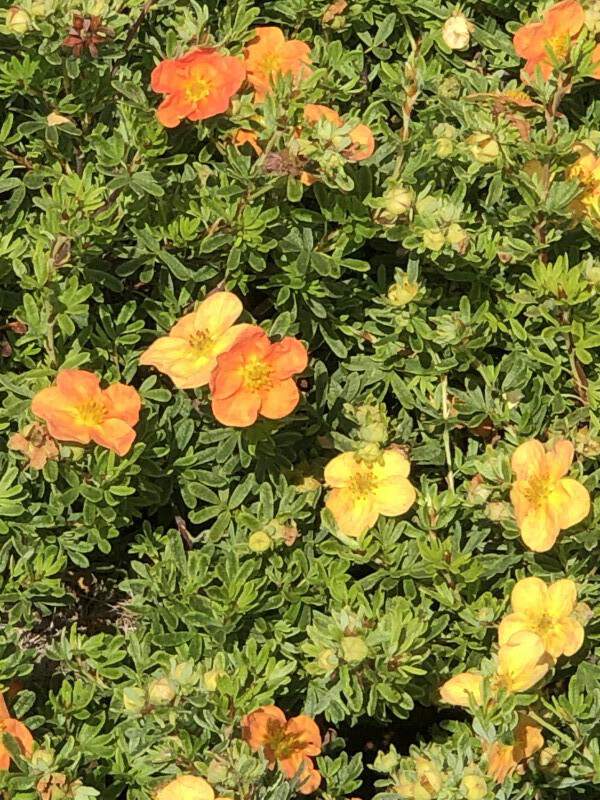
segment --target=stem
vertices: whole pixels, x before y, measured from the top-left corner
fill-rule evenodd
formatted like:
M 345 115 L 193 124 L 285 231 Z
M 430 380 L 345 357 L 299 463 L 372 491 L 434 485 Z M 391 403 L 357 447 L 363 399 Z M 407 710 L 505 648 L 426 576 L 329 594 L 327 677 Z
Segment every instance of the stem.
M 448 465 L 447 480 L 448 489 L 453 493 L 455 492 L 455 486 L 451 445 L 450 434 L 447 422 L 449 418 L 448 389 L 448 380 L 445 374 L 442 379 L 442 411 L 445 422 L 443 438 L 447 467 Z
M 149 11 L 156 0 L 146 0 L 146 1 L 139 15 L 130 28 L 122 48 L 123 55 L 127 52 L 131 44 Z M 116 63 L 111 70 L 111 77 L 114 77 L 118 68 L 118 63 Z

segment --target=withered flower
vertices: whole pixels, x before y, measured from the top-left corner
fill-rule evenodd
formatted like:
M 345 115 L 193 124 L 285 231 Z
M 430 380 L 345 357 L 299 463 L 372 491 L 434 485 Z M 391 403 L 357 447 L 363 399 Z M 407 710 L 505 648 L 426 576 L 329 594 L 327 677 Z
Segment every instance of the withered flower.
M 113 29 L 102 24 L 102 17 L 96 15 L 90 16 L 84 15 L 80 13 L 74 13 L 71 27 L 70 27 L 68 36 L 63 40 L 63 46 L 68 47 L 72 50 L 73 55 L 78 58 L 82 56 L 87 49 L 91 56 L 95 58 L 99 55 L 99 47 L 115 34 Z

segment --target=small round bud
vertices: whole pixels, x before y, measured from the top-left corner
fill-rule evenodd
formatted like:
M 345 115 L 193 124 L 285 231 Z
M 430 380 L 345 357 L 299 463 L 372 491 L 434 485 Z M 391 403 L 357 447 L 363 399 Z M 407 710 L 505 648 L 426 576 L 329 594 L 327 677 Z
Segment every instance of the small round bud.
M 446 137 L 440 137 L 436 142 L 436 155 L 440 158 L 446 158 L 450 156 L 454 151 L 454 144 L 452 140 Z
M 206 690 L 211 692 L 215 691 L 218 687 L 218 682 L 221 677 L 225 676 L 225 674 L 222 670 L 214 668 L 204 673 L 203 680 L 204 686 Z
M 474 29 L 473 25 L 465 15 L 459 12 L 454 14 L 447 19 L 442 29 L 442 38 L 447 47 L 452 50 L 463 50 L 469 47 L 471 35 Z
M 31 23 L 31 19 L 29 14 L 25 10 L 18 6 L 12 6 L 7 10 L 5 23 L 10 32 L 16 35 L 23 35 L 30 29 Z
M 344 636 L 341 641 L 341 648 L 344 659 L 348 662 L 352 662 L 357 663 L 362 661 L 368 656 L 369 650 L 367 645 L 363 638 L 359 636 Z
M 165 677 L 152 681 L 148 688 L 148 700 L 153 705 L 166 705 L 172 702 L 176 695 L 176 688 L 174 682 Z
M 318 666 L 325 672 L 329 673 L 337 668 L 339 662 L 334 650 L 327 648 L 318 655 L 317 662 Z
M 418 293 L 420 285 L 412 282 L 405 276 L 401 281 L 393 284 L 388 288 L 387 297 L 390 303 L 396 307 L 401 307 L 406 305 L 412 301 Z
M 126 711 L 130 713 L 140 713 L 144 708 L 146 704 L 146 696 L 144 691 L 138 687 L 128 686 L 123 691 L 123 705 Z
M 53 751 L 43 748 L 37 748 L 32 754 L 30 760 L 31 765 L 35 770 L 48 771 L 53 763 L 55 756 Z
M 497 159 L 500 154 L 500 148 L 498 142 L 489 134 L 482 132 L 477 132 L 469 136 L 466 141 L 470 149 L 473 158 L 480 163 L 485 164 L 491 163 Z
M 409 213 L 414 203 L 414 191 L 410 188 L 399 184 L 388 189 L 383 196 L 384 204 L 383 208 L 390 215 L 396 217 L 403 216 Z
M 485 800 L 488 794 L 488 789 L 485 779 L 480 775 L 465 775 L 461 781 L 460 788 L 467 800 Z
M 272 548 L 273 542 L 269 534 L 262 530 L 258 530 L 251 534 L 248 540 L 248 546 L 251 551 L 258 553 L 264 552 Z
M 435 252 L 439 252 L 444 247 L 446 240 L 444 233 L 438 229 L 431 229 L 423 232 L 423 244 L 428 249 Z

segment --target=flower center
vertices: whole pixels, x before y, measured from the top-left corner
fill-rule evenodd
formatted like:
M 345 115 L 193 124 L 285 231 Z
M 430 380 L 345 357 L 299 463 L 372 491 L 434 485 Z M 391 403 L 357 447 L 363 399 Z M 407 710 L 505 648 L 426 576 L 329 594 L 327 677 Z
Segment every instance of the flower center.
M 210 94 L 213 85 L 211 81 L 202 75 L 196 73 L 191 75 L 191 80 L 185 90 L 186 98 L 193 103 L 198 103 L 205 99 Z
M 356 495 L 360 497 L 365 497 L 373 492 L 375 485 L 375 480 L 371 470 L 366 470 L 355 475 L 350 482 L 350 490 Z
M 262 68 L 265 74 L 270 75 L 276 74 L 281 72 L 282 62 L 281 56 L 277 53 L 272 53 L 264 57 L 262 64 Z
M 187 339 L 190 346 L 194 351 L 197 356 L 203 356 L 209 353 L 214 344 L 213 340 L 205 330 L 200 330 L 195 332 Z
M 525 490 L 525 495 L 531 504 L 538 507 L 546 502 L 552 490 L 551 482 L 546 476 L 532 477 L 527 483 L 527 486 Z
M 569 52 L 571 44 L 571 39 L 569 35 L 565 34 L 560 34 L 550 38 L 546 42 L 546 46 L 552 53 L 557 60 L 564 60 Z
M 91 426 L 100 425 L 105 419 L 107 415 L 107 411 L 104 403 L 100 400 L 90 400 L 85 402 L 77 407 L 77 412 L 80 424 L 87 426 Z
M 270 365 L 256 358 L 251 358 L 243 368 L 242 372 L 243 376 L 243 383 L 245 388 L 251 391 L 257 391 L 268 388 L 272 385 L 272 380 L 271 376 L 272 370 Z

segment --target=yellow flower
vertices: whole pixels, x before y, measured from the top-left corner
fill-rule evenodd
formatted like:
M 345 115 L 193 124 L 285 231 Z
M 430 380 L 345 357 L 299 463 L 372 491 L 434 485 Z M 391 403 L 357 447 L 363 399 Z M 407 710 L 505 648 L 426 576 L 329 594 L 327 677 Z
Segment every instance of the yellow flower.
M 521 763 L 543 747 L 544 739 L 540 728 L 528 715 L 522 714 L 514 731 L 514 739 L 512 744 L 503 744 L 495 742 L 485 747 L 488 760 L 488 774 L 498 782 L 503 783 L 507 776 L 513 774 Z
M 477 706 L 482 704 L 483 677 L 480 673 L 471 671 L 459 674 L 451 678 L 442 685 L 440 689 L 440 695 L 442 700 L 446 703 L 459 706 L 469 707 L 473 701 Z
M 389 448 L 380 454 L 379 459 L 371 463 L 361 459 L 354 453 L 348 452 L 340 454 L 327 464 L 324 473 L 325 482 L 331 489 L 326 501 L 326 506 L 333 516 L 341 533 L 347 536 L 358 538 L 375 525 L 379 515 L 395 517 L 405 513 L 414 504 L 416 497 L 416 491 L 408 479 L 410 464 L 399 449 Z
M 421 756 L 416 756 L 414 759 L 416 772 L 415 791 L 414 796 L 415 800 L 428 800 L 436 798 L 442 787 L 443 783 L 443 774 L 435 764 L 430 760 Z
M 536 552 L 545 552 L 553 546 L 561 530 L 572 526 L 583 520 L 588 515 L 590 508 L 590 496 L 586 488 L 576 480 L 564 477 L 568 472 L 573 460 L 574 450 L 572 443 L 565 440 L 558 440 L 552 449 L 546 450 L 540 441 L 534 439 L 524 443 L 515 450 L 512 459 L 512 467 L 517 476 L 511 490 L 511 499 L 523 541 L 527 547 Z
M 155 795 L 155 800 L 215 800 L 215 794 L 209 783 L 204 779 L 200 777 L 192 775 L 180 775 L 161 788 Z
M 495 686 L 503 688 L 509 692 L 514 693 L 526 691 L 532 687 L 544 677 L 553 661 L 547 653 L 542 639 L 536 634 L 528 630 L 521 630 L 513 635 L 507 642 L 500 647 L 498 655 L 498 663 Z
M 578 651 L 584 640 L 584 628 L 573 614 L 577 603 L 576 583 L 568 579 L 559 580 L 548 586 L 538 577 L 528 577 L 517 582 L 512 592 L 511 601 L 513 612 L 504 618 L 499 627 L 499 644 L 504 646 L 518 631 L 529 631 L 539 635 L 547 652 L 555 659 L 564 654 L 569 656 Z
M 497 141 L 489 134 L 482 132 L 477 132 L 469 136 L 466 141 L 470 148 L 472 154 L 476 161 L 483 164 L 487 164 L 496 160 L 500 154 L 500 147 Z

